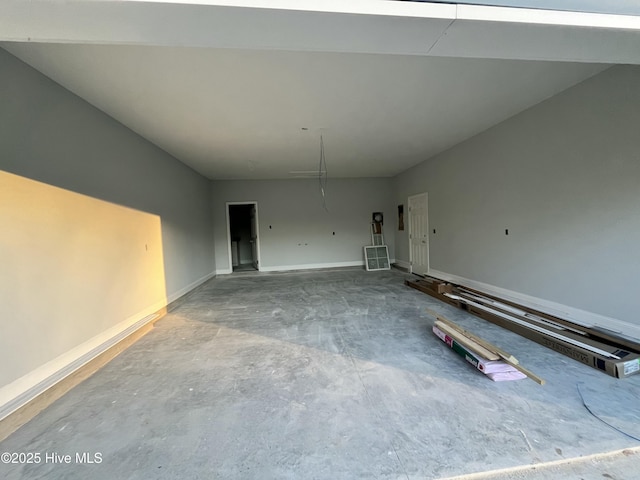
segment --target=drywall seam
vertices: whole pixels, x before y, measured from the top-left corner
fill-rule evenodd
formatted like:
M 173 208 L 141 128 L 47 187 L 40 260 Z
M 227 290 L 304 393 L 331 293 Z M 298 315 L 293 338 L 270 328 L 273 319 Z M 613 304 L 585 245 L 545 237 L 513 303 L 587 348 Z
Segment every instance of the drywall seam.
M 622 333 L 640 339 L 640 328 L 633 324 L 617 319 L 536 297 L 455 275 L 429 268 L 428 275 L 464 286 L 520 304 L 573 322 L 586 327 L 598 326 L 611 330 L 618 329 L 617 333 Z
M 157 302 L 98 335 L 79 345 L 21 377 L 0 389 L 0 421 L 62 380 L 76 371 L 96 357 L 161 315 L 158 312 L 180 297 L 212 278 L 215 273 L 211 273 L 173 294 L 166 300 Z

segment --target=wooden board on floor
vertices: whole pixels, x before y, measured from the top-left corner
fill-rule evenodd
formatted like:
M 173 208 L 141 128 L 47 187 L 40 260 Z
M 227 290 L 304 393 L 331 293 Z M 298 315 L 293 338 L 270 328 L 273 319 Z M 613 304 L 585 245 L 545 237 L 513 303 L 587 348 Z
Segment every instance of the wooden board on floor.
M 405 285 L 420 291 L 446 303 L 461 309 L 461 302 L 457 300 L 448 297 L 441 293 L 438 293 L 436 289 L 432 287 L 432 282 L 427 281 L 423 280 L 405 280 Z
M 465 336 L 447 324 L 439 320 L 436 320 L 435 324 L 440 330 L 460 344 L 465 348 L 476 354 L 486 360 L 491 360 L 495 361 L 500 360 L 500 356 L 495 353 L 490 351 L 472 339 Z
M 536 374 L 522 366 L 514 356 L 507 352 L 481 338 L 467 331 L 450 320 L 433 312 L 427 311 L 436 318 L 436 325 L 441 329 L 440 325 L 446 326 L 450 328 L 450 330 L 454 331 L 460 336 L 457 338 L 465 338 L 474 342 L 480 345 L 488 351 L 498 356 L 502 360 L 515 368 L 537 383 L 541 385 L 545 384 L 545 380 L 538 376 Z M 451 336 L 449 333 L 445 332 L 446 333 Z

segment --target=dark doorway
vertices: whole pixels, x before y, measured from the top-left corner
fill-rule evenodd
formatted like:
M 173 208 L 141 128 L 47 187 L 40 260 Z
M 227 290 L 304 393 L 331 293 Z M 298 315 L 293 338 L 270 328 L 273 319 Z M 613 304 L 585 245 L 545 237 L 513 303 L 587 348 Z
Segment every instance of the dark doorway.
M 253 271 L 258 270 L 257 235 L 257 217 L 256 204 L 253 203 L 249 204 L 232 204 L 228 206 L 229 210 L 229 225 L 231 257 L 232 272 L 243 271 Z

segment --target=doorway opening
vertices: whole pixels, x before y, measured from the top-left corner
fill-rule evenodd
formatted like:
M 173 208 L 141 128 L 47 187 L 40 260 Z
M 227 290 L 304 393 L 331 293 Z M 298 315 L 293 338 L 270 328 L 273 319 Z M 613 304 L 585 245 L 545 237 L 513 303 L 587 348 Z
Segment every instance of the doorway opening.
M 229 257 L 230 270 L 233 272 L 250 271 L 259 271 L 258 219 L 257 202 L 235 202 L 233 203 L 227 203 L 227 217 Z

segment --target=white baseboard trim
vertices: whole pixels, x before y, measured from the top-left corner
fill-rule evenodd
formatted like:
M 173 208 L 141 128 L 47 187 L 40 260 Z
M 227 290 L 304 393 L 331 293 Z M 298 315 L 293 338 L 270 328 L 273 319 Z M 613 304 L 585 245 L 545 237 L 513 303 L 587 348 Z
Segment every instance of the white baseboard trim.
M 364 260 L 358 261 L 340 262 L 309 264 L 287 265 L 260 267 L 259 272 L 277 272 L 301 270 L 306 270 L 347 267 L 356 266 L 364 266 Z M 227 268 L 225 269 L 220 269 L 215 272 L 216 275 L 225 275 L 233 273 L 232 269 Z M 390 259 L 390 264 L 396 263 L 396 259 Z
M 170 303 L 211 278 L 215 274 L 211 273 L 197 280 L 191 284 L 171 294 L 168 298 L 160 300 L 134 315 L 119 323 L 10 383 L 0 388 L 0 421 L 44 392 L 131 334 L 157 318 L 160 314 L 156 312 L 164 308 Z
M 328 263 L 306 264 L 290 265 L 286 265 L 262 267 L 260 269 L 261 272 L 290 271 L 295 270 L 320 269 L 333 268 L 345 267 L 360 266 L 364 266 L 364 260 L 360 260 L 358 261 L 338 262 Z
M 167 303 L 163 307 L 171 303 L 184 295 L 207 281 L 215 276 L 217 272 L 214 271 L 204 276 L 181 289 L 169 295 L 167 299 Z
M 487 294 L 496 296 L 570 321 L 586 327 L 602 327 L 624 335 L 640 339 L 640 328 L 636 325 L 614 318 L 583 310 L 573 307 L 499 287 L 433 269 L 429 269 L 428 275 L 477 290 Z
M 397 265 L 410 271 L 411 264 L 410 263 L 410 262 L 405 261 L 396 259 L 391 262 L 397 264 Z

